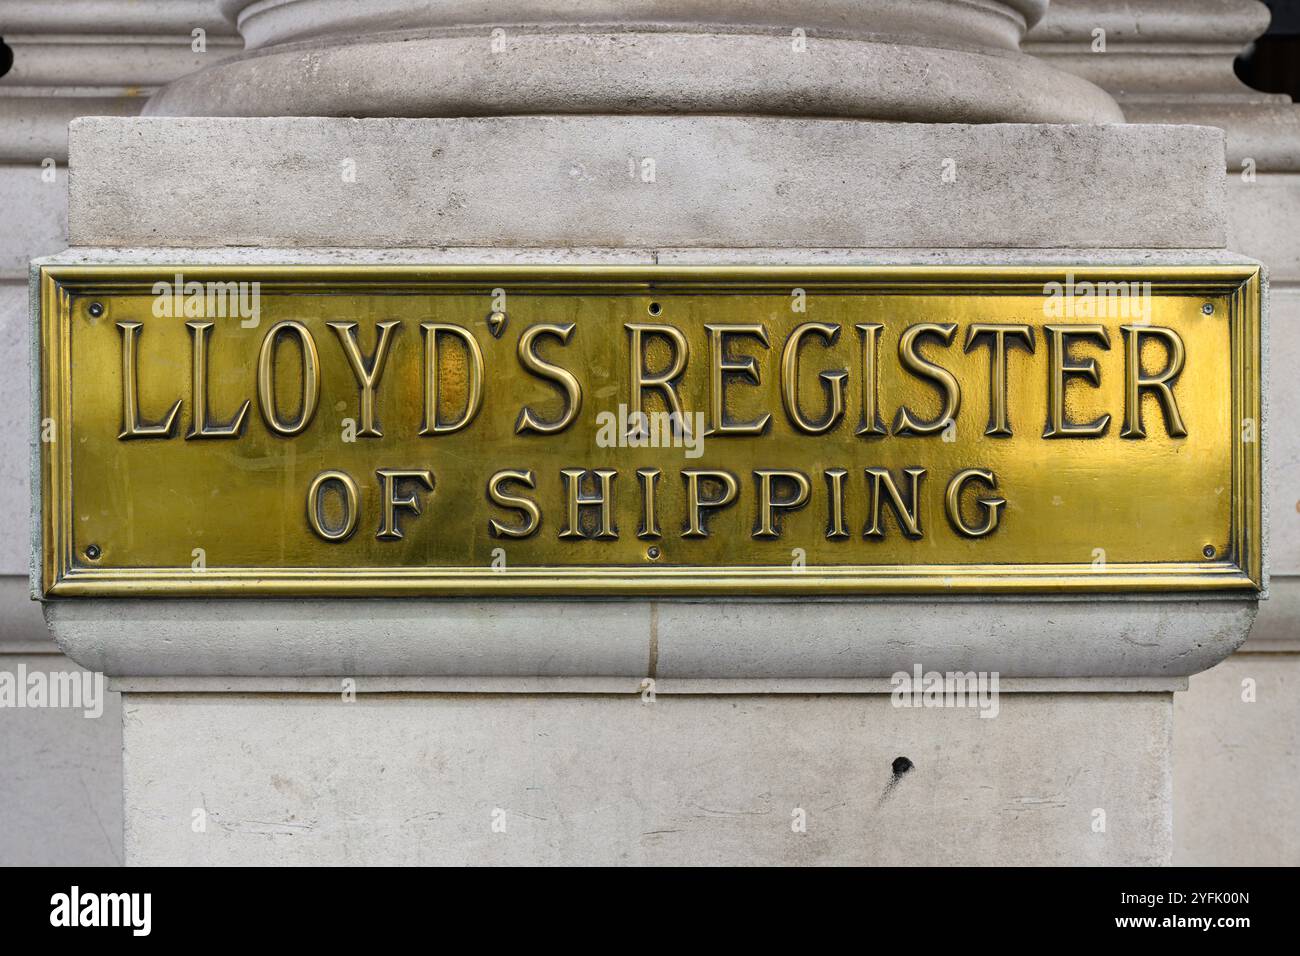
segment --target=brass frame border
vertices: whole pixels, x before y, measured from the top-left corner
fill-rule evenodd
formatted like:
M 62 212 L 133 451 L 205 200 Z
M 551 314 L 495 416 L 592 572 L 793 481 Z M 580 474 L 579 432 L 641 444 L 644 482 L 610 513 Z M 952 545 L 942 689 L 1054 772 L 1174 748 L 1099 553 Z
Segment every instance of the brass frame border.
M 656 288 L 697 291 L 769 286 L 868 289 L 881 292 L 960 291 L 965 293 L 1041 291 L 1044 283 L 1073 275 L 1076 281 L 1150 280 L 1154 292 L 1228 297 L 1234 421 L 1256 421 L 1255 441 L 1247 442 L 1238 427 L 1233 443 L 1232 554 L 1213 561 L 1130 564 L 991 565 L 857 566 L 795 572 L 775 567 L 708 566 L 614 570 L 588 566 L 497 571 L 477 568 L 265 569 L 104 569 L 77 567 L 72 550 L 71 441 L 41 444 L 40 487 L 43 596 L 225 596 L 333 594 L 339 596 L 748 596 L 1219 591 L 1257 592 L 1263 587 L 1262 531 L 1261 276 L 1257 265 L 856 266 L 360 265 L 155 265 L 42 265 L 39 272 L 41 420 L 53 420 L 58 435 L 71 435 L 70 339 L 73 295 L 135 290 L 178 272 L 199 280 L 261 280 L 282 290 L 330 288 L 431 290 L 502 286 L 540 290 L 590 289 L 644 291 Z

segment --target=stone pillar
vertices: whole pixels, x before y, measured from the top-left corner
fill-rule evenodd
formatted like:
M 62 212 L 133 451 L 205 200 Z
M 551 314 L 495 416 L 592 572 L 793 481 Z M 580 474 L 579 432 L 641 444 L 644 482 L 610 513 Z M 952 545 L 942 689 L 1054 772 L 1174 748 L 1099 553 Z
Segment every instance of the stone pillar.
M 1177 697 L 1175 725 L 1175 862 L 1187 865 L 1295 865 L 1300 862 L 1300 558 L 1300 432 L 1288 411 L 1297 400 L 1295 382 L 1286 371 L 1300 362 L 1300 234 L 1294 226 L 1300 211 L 1300 109 L 1288 96 L 1251 90 L 1233 73 L 1236 54 L 1268 27 L 1268 9 L 1256 0 L 1189 0 L 1138 3 L 1103 0 L 1053 0 L 1048 16 L 1029 34 L 1025 49 L 1050 64 L 1098 84 L 1116 97 L 1130 122 L 1208 125 L 1225 130 L 1230 247 L 1265 263 L 1269 276 L 1271 311 L 1269 351 L 1272 368 L 1269 488 L 1272 500 L 1270 592 L 1247 643 L 1223 664 L 1192 679 L 1189 691 Z
M 212 4 L 198 0 L 141 3 L 118 0 L 60 3 L 0 0 L 0 35 L 13 53 L 12 67 L 0 80 L 0 337 L 0 407 L 15 411 L 29 406 L 28 260 L 59 251 L 67 245 L 67 124 L 78 115 L 135 116 L 160 86 L 239 48 L 239 40 Z M 121 861 L 120 709 L 117 694 L 111 694 L 102 718 L 86 721 L 78 711 L 0 709 L 0 766 L 5 766 L 5 797 L 0 803 L 0 864 L 107 864 Z M 31 594 L 29 575 L 31 524 L 28 432 L 24 426 L 0 429 L 0 670 L 9 674 L 77 670 L 54 646 Z
M 126 852 L 129 862 L 896 863 L 1169 863 L 1173 692 L 1241 645 L 1256 611 L 1254 596 L 1161 594 L 819 599 L 566 599 L 74 598 L 46 602 L 47 621 L 74 659 L 110 674 L 125 697 Z M 1219 130 L 1126 124 L 1113 98 L 1094 85 L 1017 52 L 1019 37 L 1043 13 L 1043 2 L 795 3 L 575 0 L 544 20 L 524 3 L 225 3 L 250 51 L 167 86 L 140 119 L 80 119 L 72 125 L 71 245 L 59 262 L 220 263 L 1000 264 L 1203 264 L 1243 262 L 1228 251 Z M 914 668 L 999 673 L 1000 713 L 891 707 L 890 675 Z M 657 176 L 628 177 L 628 161 L 651 157 Z
M 726 114 L 841 117 L 928 122 L 1121 122 L 1114 100 L 1097 88 L 1018 52 L 1021 36 L 1046 10 L 1047 0 L 998 0 L 977 4 L 944 0 L 798 0 L 777 5 L 754 0 L 586 0 L 544 6 L 520 0 L 428 4 L 403 0 L 376 0 L 361 6 L 325 0 L 221 0 L 221 7 L 236 20 L 248 52 L 212 70 L 181 79 L 152 99 L 148 115 L 440 117 L 545 114 Z

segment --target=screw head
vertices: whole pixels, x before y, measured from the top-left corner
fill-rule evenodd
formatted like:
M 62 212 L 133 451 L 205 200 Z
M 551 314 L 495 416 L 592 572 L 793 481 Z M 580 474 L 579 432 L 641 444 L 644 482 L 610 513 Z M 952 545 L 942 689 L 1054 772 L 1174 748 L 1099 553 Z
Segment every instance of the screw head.
M 653 560 L 657 560 L 661 555 L 661 551 L 659 547 L 655 546 L 651 546 L 647 551 L 647 556 Z
M 1211 559 L 1215 557 L 1217 552 L 1214 546 L 1210 545 L 1206 545 L 1203 549 L 1203 554 L 1207 559 Z
M 1202 307 L 1202 312 L 1206 315 L 1210 315 L 1214 313 L 1214 305 L 1211 303 L 1205 303 Z
M 86 547 L 85 552 L 86 557 L 91 560 L 96 560 L 100 558 L 102 553 L 100 547 L 94 544 L 92 544 Z
M 655 300 L 648 305 L 648 311 L 651 316 L 659 316 L 662 312 L 662 307 L 660 303 Z
M 99 302 L 92 302 L 87 309 L 88 314 L 93 318 L 98 318 L 104 315 L 104 306 Z

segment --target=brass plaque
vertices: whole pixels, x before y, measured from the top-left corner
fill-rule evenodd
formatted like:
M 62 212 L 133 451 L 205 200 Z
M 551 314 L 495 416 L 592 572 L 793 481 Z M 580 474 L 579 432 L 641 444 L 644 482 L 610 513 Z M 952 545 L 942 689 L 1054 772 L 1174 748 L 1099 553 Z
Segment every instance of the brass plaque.
M 41 481 L 45 593 L 52 595 L 253 595 L 721 595 L 1218 590 L 1257 590 L 1261 584 L 1260 275 L 1247 267 L 630 267 L 112 266 L 44 266 L 41 270 Z

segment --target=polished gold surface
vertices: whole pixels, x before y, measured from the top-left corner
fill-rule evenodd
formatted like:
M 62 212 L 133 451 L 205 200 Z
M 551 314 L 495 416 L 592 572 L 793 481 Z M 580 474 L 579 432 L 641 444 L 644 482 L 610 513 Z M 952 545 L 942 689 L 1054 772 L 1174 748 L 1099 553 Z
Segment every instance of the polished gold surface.
M 501 594 L 809 594 L 1256 589 L 1260 586 L 1260 276 L 1247 267 L 713 267 L 45 266 L 41 278 L 42 489 L 44 584 L 46 594 Z

